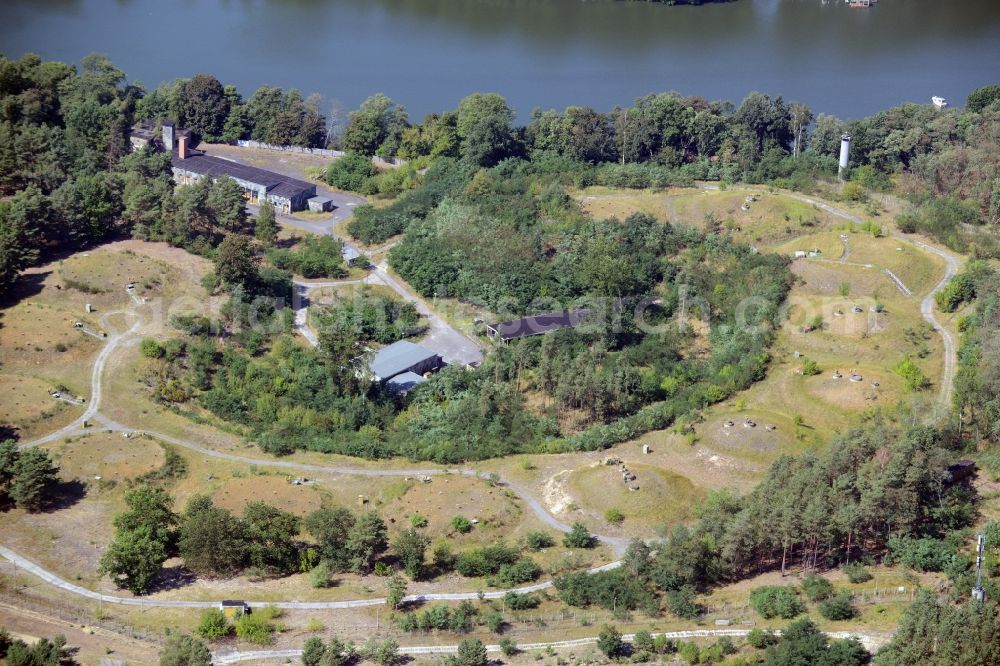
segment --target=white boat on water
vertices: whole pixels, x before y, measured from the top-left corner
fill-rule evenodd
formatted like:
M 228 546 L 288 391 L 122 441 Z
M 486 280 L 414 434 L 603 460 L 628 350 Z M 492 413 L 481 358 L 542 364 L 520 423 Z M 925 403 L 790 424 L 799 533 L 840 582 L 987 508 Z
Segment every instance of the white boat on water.
M 930 99 L 936 108 L 940 109 L 946 107 L 948 103 L 947 99 L 939 96 L 934 96 Z

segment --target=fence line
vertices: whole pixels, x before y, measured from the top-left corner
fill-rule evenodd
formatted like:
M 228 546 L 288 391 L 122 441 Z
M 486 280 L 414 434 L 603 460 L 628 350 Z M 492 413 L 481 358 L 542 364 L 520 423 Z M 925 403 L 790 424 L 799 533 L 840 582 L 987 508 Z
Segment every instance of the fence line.
M 341 157 L 347 154 L 344 151 L 320 148 L 313 148 L 290 145 L 278 145 L 249 140 L 236 140 L 236 146 L 241 147 L 295 153 L 299 154 L 316 155 L 333 158 Z M 377 165 L 390 166 L 397 166 L 406 164 L 406 160 L 394 157 L 386 159 L 378 156 L 372 156 L 372 162 Z

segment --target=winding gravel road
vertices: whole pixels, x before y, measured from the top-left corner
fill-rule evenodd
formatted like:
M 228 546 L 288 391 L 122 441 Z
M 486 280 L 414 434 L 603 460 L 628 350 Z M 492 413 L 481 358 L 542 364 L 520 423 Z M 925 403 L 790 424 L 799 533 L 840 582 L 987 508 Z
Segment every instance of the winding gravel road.
M 328 475 L 353 475 L 373 477 L 418 476 L 451 473 L 480 478 L 481 472 L 466 468 L 448 470 L 432 469 L 370 469 L 340 466 L 317 465 L 278 460 L 269 460 L 218 451 L 162 433 L 132 428 L 105 418 L 99 411 L 102 395 L 102 378 L 109 356 L 138 331 L 142 321 L 137 310 L 141 303 L 137 302 L 131 310 L 111 314 L 125 314 L 135 317 L 135 322 L 125 332 L 115 332 L 104 318 L 110 336 L 96 358 L 91 377 L 91 399 L 84 413 L 72 423 L 52 433 L 20 445 L 22 449 L 90 432 L 142 432 L 168 443 L 211 457 L 237 462 Z M 203 608 L 217 606 L 215 601 L 167 600 L 102 594 L 79 586 L 52 573 L 10 549 L 0 545 L 0 556 L 47 583 L 72 594 L 98 601 L 129 606 L 179 608 Z M 940 256 L 947 262 L 945 276 L 921 302 L 922 317 L 941 335 L 945 349 L 945 368 L 941 384 L 941 401 L 947 404 L 951 394 L 956 365 L 954 339 L 934 316 L 934 296 L 957 272 L 960 266 L 958 258 L 935 246 L 897 234 L 897 238 Z M 459 354 L 469 350 L 463 344 L 471 344 L 477 354 L 482 354 L 474 343 L 438 317 L 428 306 L 390 276 L 383 265 L 370 279 L 380 281 L 415 303 L 441 337 L 457 344 Z M 521 499 L 544 524 L 558 531 L 568 531 L 570 527 L 555 517 L 524 487 L 512 482 L 501 482 Z M 341 609 L 385 604 L 384 597 L 353 600 L 320 602 L 278 602 L 273 605 L 287 609 Z M 216 663 L 225 664 L 248 660 L 299 657 L 301 650 L 233 653 L 216 655 Z M 667 633 L 670 638 L 745 636 L 749 631 L 740 629 L 698 630 Z M 407 596 L 408 601 L 447 601 L 479 598 L 480 592 L 458 592 Z M 844 219 L 860 222 L 860 218 L 840 209 L 802 195 L 790 194 L 795 198 L 814 205 L 827 212 Z M 413 646 L 400 649 L 411 654 L 453 653 L 457 646 Z M 593 643 L 596 637 L 570 641 L 525 645 L 521 648 L 568 647 Z M 627 545 L 627 539 L 597 535 L 598 539 L 621 555 Z M 334 283 L 296 283 L 297 288 L 303 289 L 361 282 L 347 281 Z M 873 646 L 885 642 L 886 637 L 850 634 Z M 514 590 L 520 592 L 530 592 L 552 587 L 551 580 Z M 508 590 L 485 592 L 485 598 L 501 598 Z M 614 569 L 621 562 L 613 562 L 591 571 Z M 103 427 L 84 427 L 84 421 L 98 421 Z M 494 653 L 500 646 L 492 645 L 487 648 Z M 265 602 L 249 602 L 254 606 Z
M 939 388 L 939 402 L 946 407 L 950 404 L 957 365 L 957 349 L 953 335 L 941 324 L 934 314 L 936 303 L 934 297 L 957 273 L 961 265 L 959 258 L 943 249 L 900 233 L 894 233 L 892 237 L 934 254 L 944 259 L 946 266 L 945 273 L 941 280 L 924 298 L 921 303 L 921 316 L 941 336 L 944 349 L 944 367 Z M 864 223 L 862 218 L 849 212 L 813 198 L 795 193 L 786 193 L 787 196 L 812 205 L 830 214 L 855 223 Z M 890 274 L 891 279 L 899 280 L 894 276 Z

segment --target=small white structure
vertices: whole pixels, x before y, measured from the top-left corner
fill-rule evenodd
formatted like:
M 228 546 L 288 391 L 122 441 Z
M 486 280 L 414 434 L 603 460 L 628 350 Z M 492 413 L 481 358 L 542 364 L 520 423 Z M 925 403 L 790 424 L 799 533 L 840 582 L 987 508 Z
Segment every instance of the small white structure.
M 86 304 L 85 305 L 85 310 L 87 313 L 91 313 L 93 311 L 92 304 L 88 303 Z
M 805 258 L 807 255 L 806 251 L 802 251 L 800 250 L 794 252 L 794 258 Z
M 651 453 L 651 449 L 649 445 L 645 443 L 642 447 L 642 452 L 647 455 Z
M 933 96 L 931 99 L 933 105 L 938 109 L 942 109 L 948 106 L 948 101 L 946 98 L 938 96 Z

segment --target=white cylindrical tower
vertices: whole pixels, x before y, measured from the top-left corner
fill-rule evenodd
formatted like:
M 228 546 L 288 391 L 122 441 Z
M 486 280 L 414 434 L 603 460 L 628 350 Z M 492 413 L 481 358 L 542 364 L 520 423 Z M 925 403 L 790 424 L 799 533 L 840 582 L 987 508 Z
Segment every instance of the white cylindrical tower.
M 838 175 L 842 179 L 848 166 L 849 160 L 851 137 L 849 134 L 843 133 L 840 150 Z

